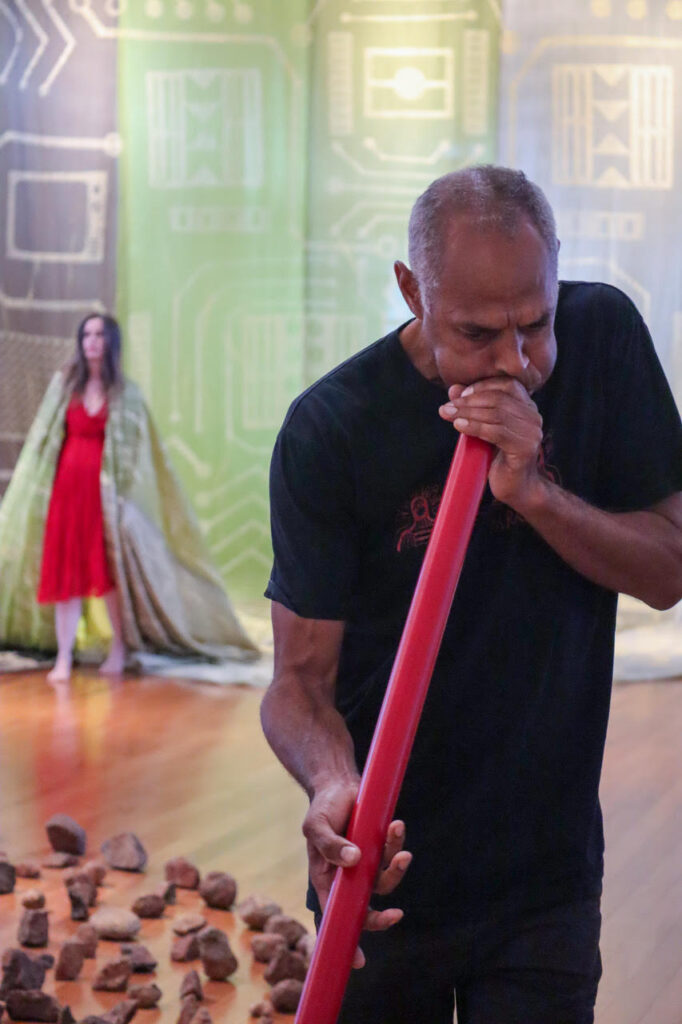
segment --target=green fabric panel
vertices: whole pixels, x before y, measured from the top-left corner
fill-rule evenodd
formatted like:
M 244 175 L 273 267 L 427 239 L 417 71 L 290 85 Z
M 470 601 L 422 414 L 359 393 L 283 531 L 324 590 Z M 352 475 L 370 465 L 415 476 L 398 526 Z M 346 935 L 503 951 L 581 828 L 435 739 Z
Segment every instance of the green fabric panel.
M 397 0 L 178 2 L 147 1 L 123 6 L 118 25 L 120 129 L 121 133 L 118 309 L 126 335 L 126 369 L 143 388 L 178 471 L 194 503 L 212 553 L 233 597 L 262 594 L 270 564 L 267 475 L 271 445 L 291 398 L 307 383 L 408 315 L 393 282 L 392 260 L 405 256 L 405 232 L 410 205 L 432 178 L 466 163 L 494 159 L 498 27 L 494 5 L 480 0 L 439 6 Z

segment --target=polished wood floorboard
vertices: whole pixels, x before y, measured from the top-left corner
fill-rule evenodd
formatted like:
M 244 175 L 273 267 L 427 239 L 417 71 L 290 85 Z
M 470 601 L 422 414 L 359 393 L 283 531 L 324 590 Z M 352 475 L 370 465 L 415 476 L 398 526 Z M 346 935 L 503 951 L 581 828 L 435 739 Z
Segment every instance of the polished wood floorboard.
M 274 759 L 261 734 L 257 715 L 262 692 L 246 687 L 219 687 L 151 678 L 130 678 L 114 684 L 79 671 L 70 686 L 51 688 L 39 672 L 22 675 L 0 675 L 0 845 L 14 861 L 47 853 L 44 822 L 55 811 L 69 812 L 87 829 L 91 856 L 106 837 L 123 830 L 136 831 L 150 853 L 146 875 L 110 872 L 100 900 L 127 907 L 162 878 L 164 861 L 182 853 L 204 871 L 226 869 L 237 877 L 241 897 L 256 890 L 278 900 L 288 912 L 311 924 L 304 907 L 305 859 L 300 827 L 306 799 Z M 627 684 L 615 688 L 602 787 L 607 837 L 603 941 L 604 974 L 598 1003 L 597 1024 L 682 1024 L 682 682 Z M 208 1007 L 216 1024 L 248 1021 L 248 1007 L 266 991 L 262 967 L 251 960 L 248 932 L 234 915 L 213 910 L 208 916 L 229 933 L 241 965 L 231 984 L 207 984 Z M 173 1024 L 177 1017 L 179 983 L 188 966 L 169 962 L 172 917 L 201 903 L 196 893 L 181 892 L 178 906 L 168 909 L 166 919 L 144 922 L 140 937 L 160 959 L 156 980 L 165 994 L 158 1010 L 138 1013 L 137 1024 Z M 0 897 L 0 950 L 15 944 L 21 892 L 37 886 L 45 891 L 51 913 L 50 952 L 56 952 L 64 938 L 74 931 L 59 871 L 44 869 L 41 881 L 19 880 L 15 894 Z M 109 1008 L 121 995 L 91 992 L 94 963 L 88 960 L 79 982 L 55 983 L 49 973 L 45 988 L 70 1004 L 77 1018 Z M 118 951 L 115 943 L 101 943 L 98 964 Z

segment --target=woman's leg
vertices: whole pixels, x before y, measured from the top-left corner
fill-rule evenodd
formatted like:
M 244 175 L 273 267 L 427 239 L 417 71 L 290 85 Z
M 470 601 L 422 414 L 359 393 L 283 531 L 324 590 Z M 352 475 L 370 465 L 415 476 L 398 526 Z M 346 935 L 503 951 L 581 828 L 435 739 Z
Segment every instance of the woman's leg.
M 55 624 L 58 646 L 57 660 L 54 667 L 47 677 L 48 681 L 55 682 L 69 680 L 72 664 L 72 656 L 77 628 L 81 613 L 81 598 L 73 598 L 65 601 L 57 602 L 55 608 Z
M 123 672 L 126 652 L 123 637 L 122 620 L 117 590 L 112 588 L 104 597 L 112 629 L 113 635 L 109 655 L 100 667 L 100 672 L 119 675 Z

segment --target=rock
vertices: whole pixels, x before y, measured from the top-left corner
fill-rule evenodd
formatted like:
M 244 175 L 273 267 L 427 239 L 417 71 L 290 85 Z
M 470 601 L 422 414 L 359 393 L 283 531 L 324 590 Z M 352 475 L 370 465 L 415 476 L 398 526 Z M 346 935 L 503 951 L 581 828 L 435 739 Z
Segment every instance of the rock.
M 122 870 L 137 872 L 143 871 L 147 862 L 147 853 L 139 838 L 133 833 L 128 832 L 119 834 L 107 840 L 102 844 L 101 851 L 110 867 Z
M 98 937 L 96 930 L 90 923 L 80 925 L 75 934 L 74 938 L 83 946 L 84 952 L 84 957 L 87 959 L 95 958 L 97 949 Z
M 230 946 L 227 935 L 222 931 L 216 928 L 207 928 L 200 933 L 198 939 L 200 956 L 205 973 L 212 980 L 224 980 L 236 971 L 238 962 Z
M 22 950 L 9 948 L 2 956 L 2 979 L 0 983 L 0 998 L 4 999 L 12 990 L 41 990 L 45 978 L 46 968 L 38 959 L 32 958 Z
M 271 1002 L 267 999 L 264 999 L 252 1005 L 249 1010 L 250 1016 L 258 1018 L 272 1018 L 272 1016 L 274 1009 Z
M 89 916 L 87 897 L 82 888 L 77 884 L 67 889 L 71 907 L 70 918 L 75 921 L 87 921 Z
M 35 889 L 29 889 L 24 892 L 21 897 L 21 904 L 28 909 L 42 909 L 45 905 L 45 897 L 42 891 Z
M 21 945 L 29 947 L 42 947 L 48 945 L 48 911 L 40 909 L 26 909 L 23 914 L 20 921 L 18 933 L 18 940 Z
M 65 872 L 63 877 L 65 885 L 68 889 L 75 888 L 81 895 L 87 906 L 95 906 L 97 898 L 97 888 L 91 877 L 82 869 L 77 869 Z
M 266 923 L 270 917 L 277 914 L 281 914 L 282 909 L 277 903 L 255 894 L 249 896 L 238 905 L 237 910 L 244 923 L 250 928 L 254 930 L 260 931 L 264 929 Z
M 307 968 L 311 961 L 316 939 L 314 935 L 307 933 L 296 942 L 295 950 L 303 955 Z
M 14 891 L 16 880 L 16 869 L 7 859 L 3 858 L 0 861 L 0 894 L 8 894 Z
M 219 909 L 229 910 L 235 902 L 237 891 L 236 880 L 229 874 L 225 872 L 212 871 L 202 879 L 199 886 L 199 893 L 209 907 Z
M 97 887 L 101 886 L 106 876 L 107 870 L 107 865 L 103 860 L 97 859 L 90 859 L 82 866 L 82 871 L 92 882 Z
M 55 962 L 54 956 L 48 953 L 42 953 L 35 957 L 33 959 L 43 964 L 46 970 L 50 969 L 54 966 Z
M 200 954 L 199 943 L 197 933 L 193 932 L 185 935 L 177 937 L 174 941 L 171 950 L 171 959 L 176 962 L 182 962 L 191 961 L 199 958 Z
M 190 970 L 183 978 L 180 990 L 180 999 L 182 1000 L 191 995 L 200 1001 L 204 999 L 200 977 L 196 970 Z
M 266 934 L 255 934 L 251 941 L 251 947 L 254 957 L 258 962 L 267 963 L 271 960 L 272 956 L 280 949 L 287 949 L 288 947 L 285 939 L 282 935 L 275 933 Z
M 60 1008 L 57 1024 L 76 1024 L 76 1021 L 68 1005 Z
M 270 993 L 270 998 L 274 1008 L 277 1012 L 286 1013 L 292 1013 L 296 1011 L 300 1000 L 304 984 L 300 981 L 292 979 L 287 979 L 277 983 L 272 989 Z
M 303 935 L 307 934 L 307 929 L 299 922 L 289 916 L 281 914 L 273 915 L 267 920 L 264 930 L 267 933 L 277 933 L 283 936 L 290 947 L 295 947 L 297 943 Z
M 53 850 L 82 856 L 86 848 L 86 831 L 73 819 L 64 813 L 57 813 L 50 818 L 46 824 L 48 839 Z
M 130 998 L 117 1003 L 109 1010 L 103 1014 L 103 1021 L 107 1024 L 127 1024 L 134 1017 L 139 1005 L 136 1000 Z
M 93 981 L 92 986 L 93 990 L 112 991 L 125 991 L 129 978 L 132 972 L 132 967 L 129 959 L 124 956 L 107 962 L 97 973 Z
M 154 891 L 156 894 L 161 896 L 168 905 L 175 904 L 176 902 L 176 883 L 166 881 L 159 884 Z
M 183 999 L 182 1001 L 180 1014 L 177 1020 L 177 1024 L 190 1024 L 199 1007 L 199 1002 L 194 995 L 190 995 Z
M 195 913 L 185 913 L 174 920 L 172 927 L 174 932 L 178 935 L 185 935 L 190 933 L 199 931 L 207 925 L 207 921 L 201 914 Z
M 140 917 L 127 909 L 107 906 L 100 908 L 93 913 L 90 919 L 90 923 L 95 929 L 99 939 L 110 939 L 116 941 L 128 941 L 135 938 L 141 927 Z
M 286 948 L 275 951 L 264 973 L 264 978 L 269 984 L 274 985 L 285 979 L 293 979 L 304 981 L 307 971 L 303 955 Z
M 133 912 L 140 918 L 160 918 L 165 910 L 166 904 L 162 896 L 155 894 L 139 896 L 135 901 L 132 908 Z
M 85 955 L 85 949 L 83 944 L 76 939 L 69 939 L 64 942 L 59 953 L 55 973 L 55 979 L 61 981 L 66 981 L 75 980 L 78 976 L 83 966 Z
M 76 855 L 66 852 L 54 851 L 42 860 L 42 867 L 57 869 L 63 869 L 69 867 L 73 867 L 79 865 L 79 860 Z
M 15 866 L 16 877 L 31 879 L 36 879 L 41 877 L 41 873 L 40 866 L 37 861 L 32 860 L 28 860 L 17 863 Z
M 8 993 L 6 1003 L 8 1014 L 12 1020 L 39 1022 L 49 1022 L 49 1024 L 57 1024 L 61 1007 L 58 1001 L 52 996 L 38 990 L 14 990 Z
M 133 973 L 148 973 L 154 971 L 157 966 L 157 961 L 146 947 L 142 945 L 137 944 L 133 945 L 121 945 L 121 954 L 129 959 Z
M 191 1024 L 213 1024 L 213 1021 L 209 1011 L 206 1007 L 199 1007 L 194 1015 L 191 1019 Z
M 109 1024 L 103 1016 L 93 1015 L 87 1015 L 79 1024 Z
M 180 888 L 193 889 L 198 889 L 200 882 L 200 874 L 198 868 L 184 857 L 177 857 L 168 861 L 165 865 L 165 877 L 167 881 L 173 883 Z
M 132 985 L 128 991 L 129 998 L 135 1001 L 139 1008 L 148 1009 L 154 1008 L 159 1001 L 162 995 L 161 989 L 155 983 Z

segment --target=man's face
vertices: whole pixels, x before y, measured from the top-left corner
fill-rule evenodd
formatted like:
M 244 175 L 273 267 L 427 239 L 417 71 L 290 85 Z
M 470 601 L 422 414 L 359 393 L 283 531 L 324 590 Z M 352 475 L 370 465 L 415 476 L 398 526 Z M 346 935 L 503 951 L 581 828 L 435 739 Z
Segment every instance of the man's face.
M 516 378 L 531 393 L 539 389 L 550 376 L 556 362 L 556 343 L 553 326 L 557 297 L 557 281 L 551 270 L 545 244 L 533 225 L 522 219 L 513 235 L 494 229 L 481 228 L 473 219 L 457 217 L 447 233 L 438 282 L 422 304 L 420 340 L 432 362 L 433 375 L 448 387 L 453 384 L 467 385 L 481 379 L 502 376 Z

